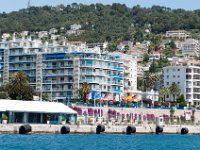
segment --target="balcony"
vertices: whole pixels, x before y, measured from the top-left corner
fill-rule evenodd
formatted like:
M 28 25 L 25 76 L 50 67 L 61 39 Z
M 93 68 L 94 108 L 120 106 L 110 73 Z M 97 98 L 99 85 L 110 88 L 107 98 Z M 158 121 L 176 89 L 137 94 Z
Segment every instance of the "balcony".
M 24 59 L 20 60 L 10 60 L 9 63 L 21 63 L 32 62 L 36 62 L 36 59 L 32 59 L 28 60 L 27 59 Z
M 123 67 L 114 67 L 114 69 L 121 71 L 125 70 L 124 69 Z
M 95 83 L 99 84 L 101 82 L 98 80 L 90 79 L 86 79 L 84 80 L 80 80 L 80 83 L 86 82 L 89 83 Z
M 120 90 L 114 89 L 113 92 L 120 93 L 124 91 Z
M 123 86 L 123 83 L 121 82 L 111 82 L 112 86 L 113 85 Z
M 24 55 L 22 56 L 31 55 L 36 55 L 36 53 L 30 53 L 16 52 L 12 52 L 8 55 L 11 56 L 21 56 Z
M 43 76 L 73 76 L 73 71 L 72 73 L 70 72 L 67 73 L 63 72 L 59 72 L 57 73 L 43 73 Z
M 22 70 L 35 70 L 37 68 L 34 66 L 30 66 L 32 67 L 9 67 L 9 70 L 13 71 Z

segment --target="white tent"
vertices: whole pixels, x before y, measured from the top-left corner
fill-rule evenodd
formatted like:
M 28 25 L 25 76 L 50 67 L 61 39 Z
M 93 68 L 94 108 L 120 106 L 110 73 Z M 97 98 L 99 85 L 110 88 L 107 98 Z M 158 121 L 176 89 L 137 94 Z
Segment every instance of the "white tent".
M 71 114 L 76 114 L 78 113 L 67 106 L 61 103 L 53 102 L 34 101 L 29 101 L 11 100 L 4 100 L 0 99 L 0 112 L 10 111 L 13 112 L 25 112 L 42 113 L 54 113 Z

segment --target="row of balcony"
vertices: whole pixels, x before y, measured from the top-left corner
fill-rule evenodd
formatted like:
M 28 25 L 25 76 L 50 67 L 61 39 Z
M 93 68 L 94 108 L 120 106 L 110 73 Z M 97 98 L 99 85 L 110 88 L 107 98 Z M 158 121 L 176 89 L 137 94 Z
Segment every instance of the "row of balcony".
M 113 70 L 124 71 L 124 68 L 123 67 L 109 66 L 105 65 L 91 64 L 82 64 L 79 66 L 84 67 L 88 67 L 101 68 L 109 70 Z
M 70 88 L 51 88 L 53 89 L 49 88 L 43 87 L 43 92 L 53 92 L 51 93 L 57 92 L 70 91 L 74 90 L 72 88 L 68 89 Z M 118 93 L 124 92 L 122 91 L 124 90 L 119 90 L 115 89 L 111 90 L 113 89 L 107 89 L 103 90 L 100 91 L 104 92 Z
M 32 62 L 30 63 L 36 62 L 36 59 L 28 59 L 30 60 L 26 59 L 22 59 L 24 60 L 10 60 L 9 63 L 21 63 Z
M 75 74 L 72 72 L 59 72 L 55 73 L 44 73 L 41 75 L 46 76 L 64 76 L 68 75 L 69 76 L 73 76 Z

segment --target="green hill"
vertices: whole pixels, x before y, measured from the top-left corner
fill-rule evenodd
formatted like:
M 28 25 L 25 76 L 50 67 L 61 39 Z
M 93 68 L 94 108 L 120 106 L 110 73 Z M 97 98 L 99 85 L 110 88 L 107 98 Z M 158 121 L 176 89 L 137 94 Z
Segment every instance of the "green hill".
M 150 8 L 142 8 L 139 6 L 135 6 L 132 8 L 128 8 L 126 5 L 122 4 L 115 3 L 111 5 L 105 5 L 98 3 L 96 4 L 86 5 L 74 3 L 66 6 L 60 5 L 56 7 L 45 6 L 41 7 L 31 7 L 28 9 L 21 9 L 21 10 L 9 13 L 0 13 L 0 25 L 1 33 L 8 32 L 16 32 L 25 30 L 32 31 L 48 30 L 53 27 L 57 28 L 64 27 L 69 30 L 71 24 L 77 23 L 82 25 L 82 29 L 86 31 L 78 36 L 66 37 L 70 40 L 82 40 L 90 42 L 105 41 L 131 40 L 140 41 L 144 39 L 144 29 L 149 29 L 152 33 L 156 34 L 163 33 L 168 30 L 180 29 L 189 30 L 194 30 L 198 32 L 200 28 L 200 10 L 191 11 L 187 11 L 182 9 L 178 9 L 174 10 L 169 8 L 158 6 L 154 6 Z

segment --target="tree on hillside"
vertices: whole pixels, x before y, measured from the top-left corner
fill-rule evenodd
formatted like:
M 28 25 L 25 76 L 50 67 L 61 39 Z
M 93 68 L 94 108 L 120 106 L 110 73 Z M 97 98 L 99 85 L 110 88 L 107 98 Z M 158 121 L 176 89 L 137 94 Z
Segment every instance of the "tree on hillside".
M 24 72 L 17 72 L 8 84 L 7 87 L 8 93 L 10 98 L 16 100 L 33 100 L 34 91 L 32 87 L 29 84 L 28 79 Z
M 127 44 L 124 48 L 124 52 L 127 53 L 129 50 L 129 46 Z
M 143 58 L 143 63 L 146 64 L 149 60 L 149 55 L 146 53 L 144 53 Z
M 91 89 L 87 82 L 85 82 L 81 85 L 83 86 L 79 89 L 79 95 L 81 99 L 85 102 L 86 102 L 86 98 L 87 94 L 89 94 L 91 91 Z
M 117 50 L 117 43 L 109 43 L 107 48 L 109 52 L 112 52 Z
M 158 63 L 160 69 L 162 69 L 162 68 L 170 65 L 170 63 L 168 59 L 167 58 L 163 58 L 161 57 Z
M 171 48 L 172 49 L 176 48 L 176 45 L 174 40 L 172 40 L 169 44 Z
M 154 62 L 150 65 L 149 72 L 151 73 L 155 73 L 159 71 L 159 64 L 158 66 L 157 62 L 153 61 Z
M 50 6 L 36 7 L 31 7 L 27 9 L 21 9 L 21 10 L 8 13 L 0 13 L 0 26 L 2 33 L 12 32 L 29 31 L 47 31 L 53 27 L 57 28 L 66 27 L 68 30 L 71 24 L 81 24 L 85 34 L 77 35 L 79 36 L 73 35 L 66 38 L 69 39 L 74 39 L 93 42 L 96 41 L 104 41 L 107 39 L 112 42 L 119 40 L 130 40 L 136 42 L 142 42 L 145 38 L 145 29 L 149 29 L 152 37 L 147 39 L 152 41 L 155 49 L 159 44 L 160 40 L 159 36 L 169 30 L 173 30 L 180 29 L 192 31 L 194 37 L 199 37 L 200 21 L 200 15 L 199 10 L 190 11 L 181 9 L 172 9 L 165 7 L 157 6 L 153 6 L 150 8 L 143 8 L 138 5 L 130 8 L 123 4 L 117 3 L 110 5 L 104 5 L 100 3 L 88 5 L 75 3 L 71 3 L 73 4 L 67 6 L 61 5 L 54 7 Z M 154 35 L 159 34 L 158 37 Z
M 166 45 L 166 47 L 164 51 L 165 56 L 168 57 L 172 57 L 174 55 L 172 50 L 170 46 L 168 45 Z

